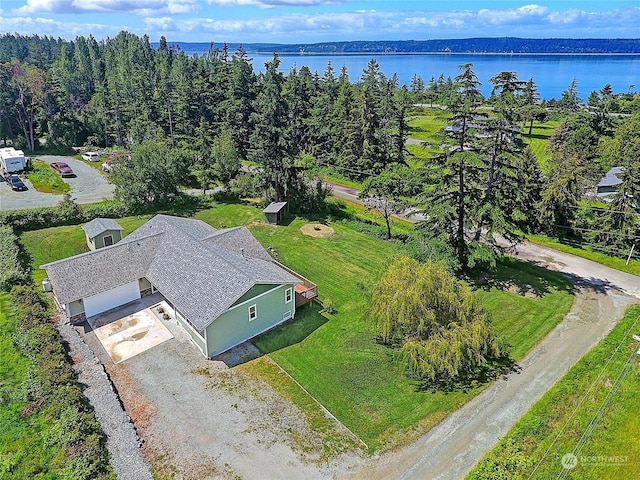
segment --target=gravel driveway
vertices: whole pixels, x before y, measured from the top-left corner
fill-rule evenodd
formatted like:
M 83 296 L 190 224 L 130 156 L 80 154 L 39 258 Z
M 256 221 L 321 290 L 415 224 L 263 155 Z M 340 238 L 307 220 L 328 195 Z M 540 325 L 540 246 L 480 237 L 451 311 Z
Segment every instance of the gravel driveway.
M 71 186 L 71 194 L 73 199 L 80 204 L 99 202 L 106 199 L 112 199 L 115 187 L 107 182 L 106 178 L 101 173 L 85 163 L 74 158 L 65 156 L 44 155 L 37 158 L 49 164 L 53 162 L 66 162 L 73 170 L 77 177 L 62 179 Z M 6 182 L 0 182 L 0 209 L 7 210 L 53 206 L 62 200 L 63 196 L 39 192 L 35 190 L 24 174 L 22 177 L 29 189 L 28 191 L 14 192 Z
M 219 479 L 267 480 L 272 479 L 327 479 L 345 475 L 347 468 L 364 461 L 360 453 L 349 451 L 328 462 L 318 460 L 323 451 L 322 439 L 308 429 L 305 418 L 297 408 L 278 394 L 268 385 L 220 361 L 206 360 L 179 325 L 173 319 L 162 321 L 176 337 L 115 366 L 92 333 L 84 334 L 84 338 L 104 364 L 144 443 L 145 456 L 169 478 L 198 480 Z

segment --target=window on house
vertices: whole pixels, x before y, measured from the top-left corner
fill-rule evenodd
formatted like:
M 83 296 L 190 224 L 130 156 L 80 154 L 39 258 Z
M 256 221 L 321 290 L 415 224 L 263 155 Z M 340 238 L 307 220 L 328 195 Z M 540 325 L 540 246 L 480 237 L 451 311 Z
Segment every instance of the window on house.
M 113 245 L 113 237 L 110 235 L 104 237 L 104 247 Z
M 257 317 L 257 304 L 256 306 L 255 304 L 248 307 L 249 319 L 249 321 L 252 321 L 256 319 Z
M 285 290 L 285 303 L 290 303 L 292 300 L 292 296 L 293 296 L 292 292 L 292 288 L 289 288 Z

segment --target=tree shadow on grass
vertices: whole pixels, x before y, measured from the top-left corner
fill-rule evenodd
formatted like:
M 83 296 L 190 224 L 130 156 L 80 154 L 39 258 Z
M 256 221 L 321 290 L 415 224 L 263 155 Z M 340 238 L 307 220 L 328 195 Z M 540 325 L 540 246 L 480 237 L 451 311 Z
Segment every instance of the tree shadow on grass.
M 572 281 L 565 275 L 548 269 L 536 264 L 519 260 L 515 258 L 506 257 L 499 261 L 495 271 L 470 274 L 468 279 L 474 288 L 488 291 L 493 288 L 503 291 L 510 291 L 522 296 L 541 297 L 552 292 L 564 291 L 573 293 Z
M 500 377 L 506 380 L 510 374 L 519 374 L 522 368 L 509 357 L 503 357 L 490 360 L 483 365 L 468 374 L 462 375 L 454 379 L 436 379 L 432 381 L 423 381 L 413 378 L 416 391 L 428 393 L 444 393 L 461 392 L 466 393 L 470 390 L 473 390 L 493 381 Z
M 296 311 L 296 315 L 295 319 L 282 324 L 253 339 L 252 343 L 259 349 L 262 354 L 268 354 L 287 347 L 301 342 L 329 320 L 320 313 L 322 307 L 315 303 L 310 303 Z

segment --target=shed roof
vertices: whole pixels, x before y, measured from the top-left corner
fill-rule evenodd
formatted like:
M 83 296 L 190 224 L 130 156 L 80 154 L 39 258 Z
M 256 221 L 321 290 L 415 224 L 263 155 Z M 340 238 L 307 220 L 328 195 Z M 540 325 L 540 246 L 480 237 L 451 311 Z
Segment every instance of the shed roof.
M 90 238 L 94 238 L 96 236 L 109 230 L 118 230 L 122 231 L 123 229 L 115 220 L 108 218 L 96 218 L 82 226 L 83 229 Z
M 281 210 L 286 206 L 287 202 L 271 202 L 263 211 L 263 213 L 277 213 Z
M 273 263 L 269 255 L 244 227 L 228 229 L 219 231 L 201 221 L 163 215 L 157 215 L 115 245 L 41 266 L 46 270 L 57 298 L 62 304 L 96 294 L 140 278 L 145 277 L 170 301 L 182 312 L 199 331 L 203 330 L 256 284 L 296 284 L 302 281 Z

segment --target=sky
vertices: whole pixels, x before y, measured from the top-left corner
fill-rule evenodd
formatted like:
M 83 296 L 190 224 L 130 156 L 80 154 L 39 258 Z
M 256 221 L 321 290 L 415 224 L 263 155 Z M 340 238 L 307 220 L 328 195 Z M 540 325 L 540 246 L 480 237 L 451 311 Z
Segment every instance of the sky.
M 72 40 L 77 36 L 93 36 L 98 40 L 116 36 L 122 29 L 138 35 L 147 34 L 152 42 L 157 42 L 163 35 L 169 42 L 262 43 L 314 43 L 327 41 L 376 40 L 418 40 L 481 37 L 502 37 L 543 38 L 558 37 L 581 38 L 640 38 L 640 0 L 541 0 L 537 3 L 509 0 L 494 1 L 422 0 L 200 0 L 0 0 L 0 33 L 39 34 Z

